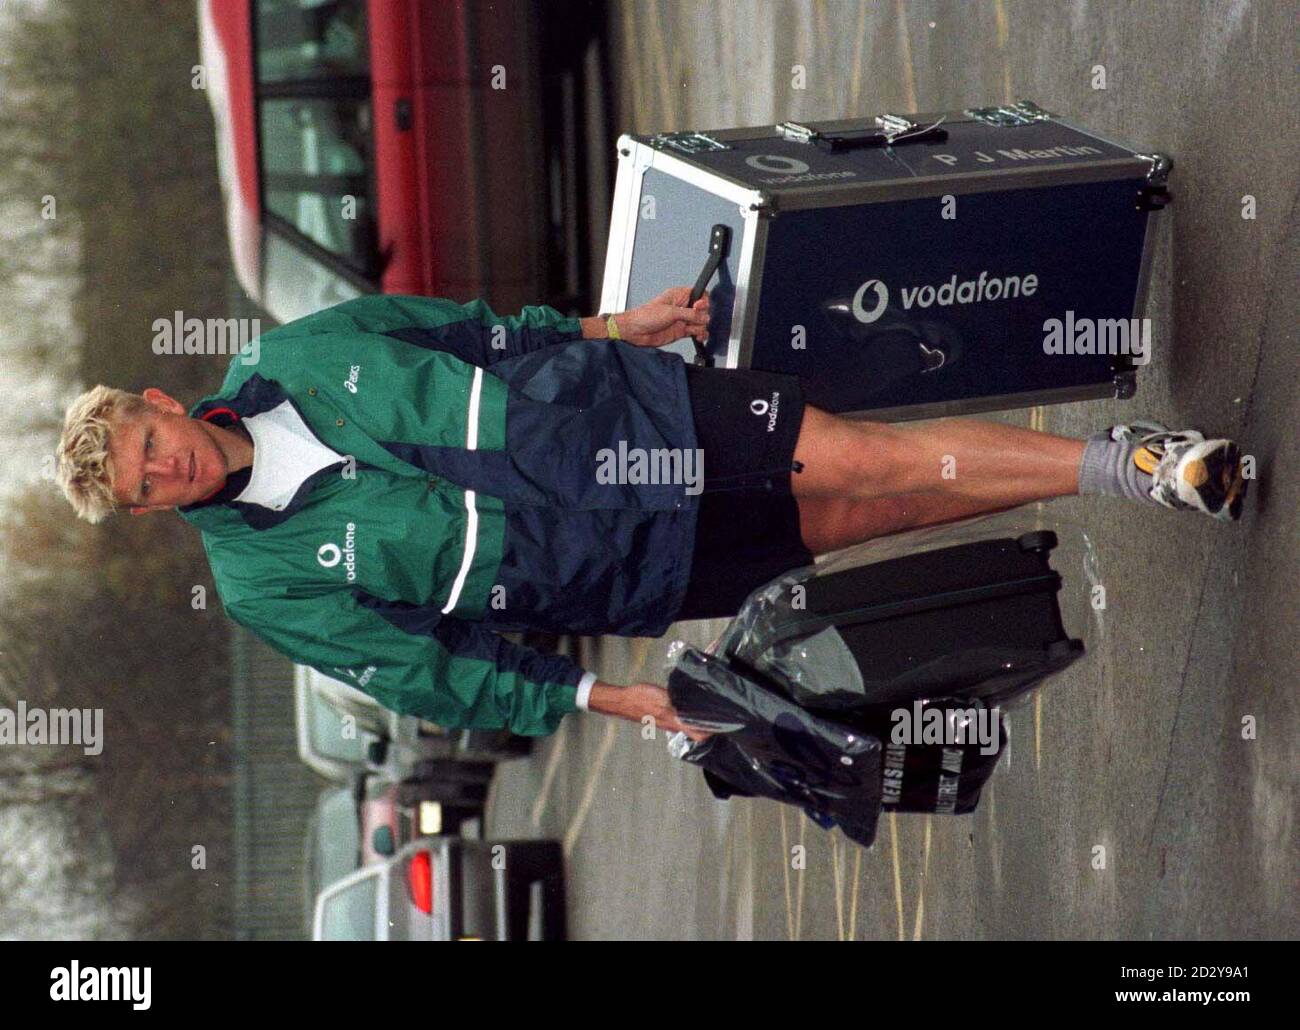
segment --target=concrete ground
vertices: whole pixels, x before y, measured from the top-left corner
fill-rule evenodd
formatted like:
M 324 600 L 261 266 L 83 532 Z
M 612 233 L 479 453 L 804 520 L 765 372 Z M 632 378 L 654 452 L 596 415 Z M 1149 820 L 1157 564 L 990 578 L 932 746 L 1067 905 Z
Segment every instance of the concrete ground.
M 1284 436 L 1299 424 L 1297 168 L 1300 164 L 1300 49 L 1292 3 L 1237 0 L 1204 3 L 713 2 L 623 3 L 610 10 L 620 130 L 641 132 L 941 110 L 1028 98 L 1087 127 L 1173 155 L 1173 204 L 1163 216 L 1148 313 L 1154 319 L 1154 357 L 1133 400 L 1068 404 L 991 416 L 1075 437 L 1111 423 L 1145 417 L 1234 437 L 1256 458 L 1259 474 L 1239 525 L 1115 501 L 1066 499 L 1018 513 L 1027 520 L 1070 527 L 1071 548 L 1086 534 L 1108 608 L 1094 617 L 1080 599 L 1088 587 L 1080 550 L 1064 549 L 1056 565 L 1067 576 L 1067 626 L 1089 641 L 1091 654 L 1012 715 L 1013 749 L 973 817 L 886 817 L 873 849 L 862 850 L 775 802 L 713 800 L 700 775 L 628 724 L 581 715 L 498 776 L 488 820 L 490 834 L 560 837 L 568 854 L 572 935 L 593 938 L 1224 938 L 1297 936 L 1297 586 L 1300 582 L 1300 462 Z M 660 640 L 585 641 L 583 660 L 609 682 L 663 681 L 669 640 L 708 644 L 721 623 L 684 623 Z M 806 68 L 806 90 L 789 88 L 796 63 Z M 1257 218 L 1241 218 L 1245 195 L 1255 197 Z M 803 869 L 790 859 L 799 843 L 806 848 Z M 1105 869 L 1094 868 L 1095 847 L 1105 847 Z M 1107 88 L 1093 89 L 1100 64 Z M 1247 716 L 1257 733 L 1242 739 Z

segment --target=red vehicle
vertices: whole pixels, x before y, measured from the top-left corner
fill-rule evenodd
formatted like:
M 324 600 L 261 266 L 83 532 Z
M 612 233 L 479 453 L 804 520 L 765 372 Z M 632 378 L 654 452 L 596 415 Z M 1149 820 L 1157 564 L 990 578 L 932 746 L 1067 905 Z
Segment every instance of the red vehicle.
M 604 59 L 595 39 L 603 18 L 592 3 L 469 2 L 465 0 L 199 0 L 200 38 L 206 85 L 217 131 L 219 165 L 235 271 L 244 290 L 278 321 L 287 321 L 367 291 L 415 293 L 467 300 L 482 297 L 503 313 L 538 301 L 585 314 L 593 291 L 592 255 L 604 242 L 590 238 L 609 210 L 609 169 L 603 165 L 607 124 Z

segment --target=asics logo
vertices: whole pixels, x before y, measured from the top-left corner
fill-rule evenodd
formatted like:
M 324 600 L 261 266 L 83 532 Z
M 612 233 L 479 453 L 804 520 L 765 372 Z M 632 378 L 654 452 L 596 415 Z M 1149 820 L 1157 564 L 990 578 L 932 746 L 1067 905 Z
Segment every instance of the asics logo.
M 333 667 L 333 671 L 345 674 L 355 680 L 359 686 L 364 688 L 377 671 L 377 665 L 367 665 L 359 677 L 354 668 Z
M 344 381 L 344 387 L 353 394 L 357 394 L 357 382 L 360 370 L 360 365 L 351 365 L 348 379 Z

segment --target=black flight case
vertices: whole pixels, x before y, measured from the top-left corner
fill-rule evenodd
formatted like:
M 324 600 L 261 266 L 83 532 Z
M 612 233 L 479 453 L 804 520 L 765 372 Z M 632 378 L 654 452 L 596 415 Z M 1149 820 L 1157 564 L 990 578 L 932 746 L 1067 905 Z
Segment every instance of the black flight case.
M 954 112 L 622 136 L 601 307 L 616 312 L 644 302 L 671 285 L 688 285 L 707 274 L 714 316 L 706 350 L 685 339 L 669 347 L 698 364 L 794 373 L 804 378 L 808 402 L 831 411 L 882 420 L 921 418 L 1093 398 L 1133 396 L 1138 367 L 1150 359 L 1150 339 L 1141 326 L 1156 212 L 1166 203 L 1170 160 L 1100 136 L 1023 102 Z M 705 267 L 712 248 L 717 268 Z

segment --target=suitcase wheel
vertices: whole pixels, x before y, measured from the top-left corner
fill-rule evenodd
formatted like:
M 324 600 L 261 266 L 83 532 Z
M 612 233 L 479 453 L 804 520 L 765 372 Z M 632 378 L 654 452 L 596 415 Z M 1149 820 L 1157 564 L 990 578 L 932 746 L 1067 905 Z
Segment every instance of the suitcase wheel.
M 1081 640 L 1066 638 L 1051 642 L 1047 648 L 1047 654 L 1050 659 L 1057 661 L 1071 655 L 1081 655 L 1086 650 Z
M 1054 531 L 1046 530 L 1027 533 L 1017 538 L 1017 544 L 1023 551 L 1048 553 L 1058 545 L 1058 539 Z

